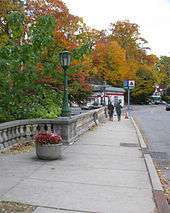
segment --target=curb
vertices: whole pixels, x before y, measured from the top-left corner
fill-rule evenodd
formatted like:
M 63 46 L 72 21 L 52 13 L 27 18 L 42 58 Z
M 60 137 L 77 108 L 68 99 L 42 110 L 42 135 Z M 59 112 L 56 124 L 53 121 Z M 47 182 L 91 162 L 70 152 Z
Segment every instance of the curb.
M 154 164 L 145 142 L 143 136 L 140 131 L 133 117 L 131 116 L 130 118 L 135 128 L 139 143 L 140 147 L 141 148 L 145 163 L 149 177 L 151 183 L 154 200 L 159 213 L 170 213 L 170 209 L 167 201 L 164 195 L 164 190 L 161 183 Z

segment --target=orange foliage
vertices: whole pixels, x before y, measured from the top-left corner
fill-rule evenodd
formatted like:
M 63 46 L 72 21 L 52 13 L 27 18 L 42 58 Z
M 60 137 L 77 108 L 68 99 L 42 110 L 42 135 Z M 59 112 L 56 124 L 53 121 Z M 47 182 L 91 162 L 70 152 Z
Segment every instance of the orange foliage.
M 74 82 L 79 82 L 83 89 L 87 90 L 85 91 L 90 91 L 91 89 L 91 87 L 87 81 L 87 77 L 85 73 L 81 72 L 77 73 L 76 73 L 71 76 L 71 80 L 72 82 L 76 81 Z
M 144 61 L 145 59 L 146 64 L 153 66 L 159 61 L 159 59 L 156 55 L 150 54 L 152 55 L 145 55 Z
M 122 80 L 125 72 L 127 71 L 128 67 L 126 61 L 125 50 L 122 48 L 120 46 L 115 40 L 113 40 L 109 42 L 99 42 L 96 46 L 96 48 L 93 55 L 93 60 L 94 64 L 97 68 L 98 72 L 97 75 L 113 84 L 113 85 Z
M 54 32 L 54 36 L 56 40 L 57 45 L 61 48 L 66 48 L 67 46 L 68 51 L 76 47 L 74 39 L 75 35 L 75 33 L 78 29 L 82 21 L 82 19 L 76 16 L 70 14 L 68 9 L 64 3 L 60 0 L 28 0 L 27 2 L 27 6 L 26 10 L 28 11 L 28 16 L 29 22 L 33 22 L 36 18 L 37 17 L 43 15 L 52 15 L 55 17 L 56 21 L 56 27 Z
M 41 72 L 42 71 L 44 67 L 42 63 L 38 63 L 36 66 L 37 71 Z

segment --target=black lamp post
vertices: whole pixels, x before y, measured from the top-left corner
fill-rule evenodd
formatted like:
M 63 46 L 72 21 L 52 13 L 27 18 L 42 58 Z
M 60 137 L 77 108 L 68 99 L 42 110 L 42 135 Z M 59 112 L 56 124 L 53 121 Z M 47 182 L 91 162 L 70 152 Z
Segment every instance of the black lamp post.
M 60 61 L 62 68 L 63 66 L 64 74 L 64 93 L 63 100 L 62 115 L 63 117 L 67 117 L 70 116 L 70 112 L 68 98 L 68 82 L 67 71 L 69 64 L 70 66 L 71 60 L 71 55 L 69 51 L 65 50 L 61 53 L 60 54 Z
M 105 98 L 106 92 L 106 81 L 104 81 L 104 106 L 106 106 L 106 102 Z
M 104 106 L 106 106 L 106 98 L 105 100 L 106 96 L 106 81 L 104 81 L 102 87 L 101 86 L 101 91 L 103 95 L 101 98 L 101 104 Z

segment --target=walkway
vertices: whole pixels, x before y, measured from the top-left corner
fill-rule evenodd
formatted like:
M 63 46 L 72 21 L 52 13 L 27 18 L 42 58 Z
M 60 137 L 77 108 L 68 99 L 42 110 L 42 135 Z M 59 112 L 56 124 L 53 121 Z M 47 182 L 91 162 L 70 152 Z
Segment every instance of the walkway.
M 123 120 L 118 123 L 116 119 L 114 122 L 107 122 L 92 130 L 83 135 L 79 142 L 65 149 L 62 160 L 52 161 L 41 161 L 36 159 L 34 153 L 25 153 L 17 155 L 7 155 L 9 156 L 0 155 L 0 193 L 1 199 L 6 200 L 18 201 L 35 206 L 34 213 L 58 213 L 81 212 L 87 212 L 92 213 L 96 212 L 105 213 L 153 213 L 155 210 L 155 205 L 153 199 L 152 190 L 142 154 L 138 146 L 138 142 L 135 130 L 130 120 Z

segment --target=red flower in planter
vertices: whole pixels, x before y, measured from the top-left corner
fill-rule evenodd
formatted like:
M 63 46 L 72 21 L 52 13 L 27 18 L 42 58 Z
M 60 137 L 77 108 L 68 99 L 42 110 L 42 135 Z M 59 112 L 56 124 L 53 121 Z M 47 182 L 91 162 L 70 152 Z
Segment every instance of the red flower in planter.
M 53 144 L 57 144 L 61 142 L 62 141 L 62 137 L 59 135 L 55 133 L 53 133 L 41 132 L 37 134 L 34 138 L 36 143 L 45 144 L 49 144 L 47 143 Z

